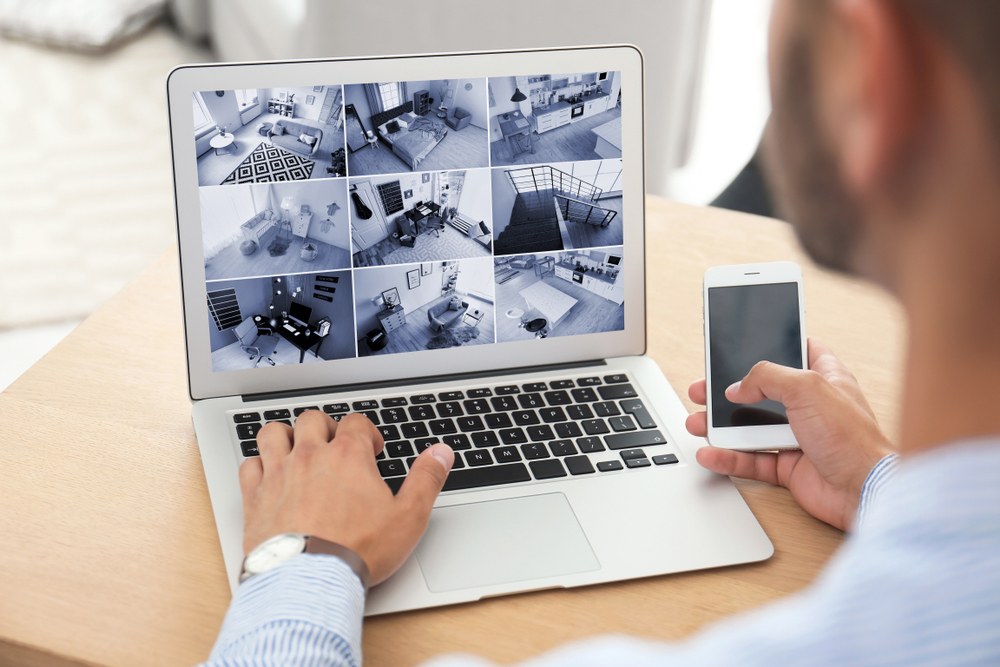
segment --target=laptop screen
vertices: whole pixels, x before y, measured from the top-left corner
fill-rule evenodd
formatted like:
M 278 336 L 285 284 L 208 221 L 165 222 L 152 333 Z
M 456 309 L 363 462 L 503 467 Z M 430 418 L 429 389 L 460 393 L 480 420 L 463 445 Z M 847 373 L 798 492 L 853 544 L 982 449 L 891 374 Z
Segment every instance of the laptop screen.
M 200 91 L 192 94 L 195 151 L 212 371 L 224 372 L 330 362 L 378 355 L 407 360 L 430 350 L 475 347 L 488 354 L 491 347 L 624 330 L 625 322 L 623 187 L 621 71 L 580 71 L 479 78 L 338 83 Z

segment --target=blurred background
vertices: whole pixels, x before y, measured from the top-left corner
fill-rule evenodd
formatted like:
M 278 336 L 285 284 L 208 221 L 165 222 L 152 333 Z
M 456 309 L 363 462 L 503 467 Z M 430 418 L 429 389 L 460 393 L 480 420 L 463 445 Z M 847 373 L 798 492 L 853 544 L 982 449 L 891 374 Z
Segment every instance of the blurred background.
M 755 152 L 769 110 L 766 67 L 766 29 L 771 0 L 577 0 L 569 4 L 540 0 L 508 0 L 488 5 L 467 0 L 433 0 L 428 3 L 345 3 L 317 0 L 0 0 L 0 82 L 3 137 L 0 141 L 0 345 L 0 390 L 7 386 L 85 318 L 176 241 L 164 81 L 169 69 L 181 63 L 432 52 L 629 42 L 643 48 L 646 72 L 647 192 L 694 204 L 710 204 L 735 179 Z

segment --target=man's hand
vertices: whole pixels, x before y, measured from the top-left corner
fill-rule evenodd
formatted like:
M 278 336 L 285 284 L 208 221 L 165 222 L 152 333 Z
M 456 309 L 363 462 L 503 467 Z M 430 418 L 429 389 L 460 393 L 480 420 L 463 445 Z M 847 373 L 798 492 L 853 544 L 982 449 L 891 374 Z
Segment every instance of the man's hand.
M 259 457 L 247 459 L 240 468 L 240 481 L 244 504 L 244 553 L 271 537 L 284 532 L 300 532 L 334 542 L 354 550 L 365 562 L 370 571 L 372 586 L 385 580 L 403 564 L 424 533 L 434 504 L 455 459 L 451 448 L 439 443 L 425 450 L 415 462 L 396 497 L 381 478 L 374 458 L 384 445 L 380 434 L 368 419 L 358 414 L 347 415 L 338 423 L 323 412 L 310 411 L 298 416 L 294 429 L 281 423 L 268 423 L 258 434 Z
M 855 378 L 830 351 L 814 340 L 809 340 L 809 370 L 797 370 L 767 362 L 758 363 L 744 379 L 727 389 L 726 396 L 733 403 L 754 403 L 768 398 L 785 405 L 791 427 L 801 449 L 776 453 L 735 451 L 712 447 L 701 448 L 696 455 L 700 464 L 717 473 L 763 481 L 788 488 L 797 502 L 813 516 L 843 530 L 849 529 L 855 518 L 862 486 L 869 472 L 880 459 L 893 450 L 877 424 L 874 415 Z M 703 410 L 689 415 L 686 425 L 690 433 L 704 438 L 707 431 L 707 416 Z M 700 379 L 689 387 L 690 400 L 701 405 L 706 405 L 706 382 Z

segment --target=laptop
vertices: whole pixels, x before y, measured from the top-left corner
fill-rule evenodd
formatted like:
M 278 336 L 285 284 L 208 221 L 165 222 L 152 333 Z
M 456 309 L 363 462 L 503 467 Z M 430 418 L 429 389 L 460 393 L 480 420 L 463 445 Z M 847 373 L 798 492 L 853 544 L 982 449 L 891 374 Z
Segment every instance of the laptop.
M 368 595 L 367 615 L 459 603 L 524 591 L 573 587 L 768 559 L 774 549 L 731 481 L 705 472 L 694 460 L 702 441 L 684 432 L 685 408 L 646 351 L 642 57 L 635 47 L 614 46 L 439 55 L 188 66 L 175 69 L 167 81 L 190 392 L 193 418 L 230 585 L 235 588 L 243 554 L 238 466 L 257 451 L 255 435 L 269 421 L 292 423 L 303 410 L 320 409 L 337 419 L 353 411 L 367 415 L 384 435 L 385 447 L 374 462 L 389 489 L 397 492 L 415 455 L 436 441 L 454 448 L 457 462 L 437 502 L 426 535 L 402 569 Z

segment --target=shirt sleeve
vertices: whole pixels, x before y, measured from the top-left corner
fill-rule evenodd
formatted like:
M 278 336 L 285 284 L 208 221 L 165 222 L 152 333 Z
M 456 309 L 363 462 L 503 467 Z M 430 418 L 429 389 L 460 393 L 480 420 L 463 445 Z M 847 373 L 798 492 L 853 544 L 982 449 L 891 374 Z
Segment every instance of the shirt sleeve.
M 355 667 L 361 665 L 361 640 L 365 593 L 359 578 L 347 564 L 335 556 L 316 554 L 302 554 L 268 572 L 254 576 L 239 586 L 233 599 L 216 643 L 205 667 L 289 664 L 320 667 Z
M 870 471 L 862 487 L 855 524 L 855 529 L 863 524 L 870 509 L 875 503 L 881 491 L 885 485 L 892 477 L 899 463 L 899 454 L 889 454 L 881 459 Z

